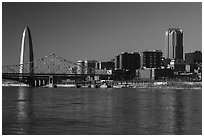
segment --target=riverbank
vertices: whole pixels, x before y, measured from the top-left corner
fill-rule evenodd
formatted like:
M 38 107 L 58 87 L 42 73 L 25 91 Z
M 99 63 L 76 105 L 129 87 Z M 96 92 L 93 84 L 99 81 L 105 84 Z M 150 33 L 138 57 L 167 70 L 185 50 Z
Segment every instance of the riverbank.
M 2 79 L 2 87 L 29 87 L 29 85 L 24 83 L 18 82 L 19 81 L 8 80 Z
M 3 82 L 2 87 L 29 87 L 29 85 L 21 83 L 20 84 L 16 83 L 4 83 Z
M 167 89 L 202 89 L 202 82 L 176 82 L 170 81 L 172 82 L 159 82 L 147 83 L 136 85 L 135 88 L 152 88 Z
M 102 85 L 98 86 L 94 85 L 88 85 L 82 86 L 71 84 L 57 84 L 55 85 L 59 88 L 151 88 L 168 89 L 202 89 L 202 82 L 176 82 L 172 81 L 170 82 L 148 82 L 132 83 L 120 84 L 108 86 Z M 5 87 L 30 87 L 26 84 L 20 83 L 3 83 L 2 86 Z M 45 85 L 44 88 L 45 88 L 49 87 Z

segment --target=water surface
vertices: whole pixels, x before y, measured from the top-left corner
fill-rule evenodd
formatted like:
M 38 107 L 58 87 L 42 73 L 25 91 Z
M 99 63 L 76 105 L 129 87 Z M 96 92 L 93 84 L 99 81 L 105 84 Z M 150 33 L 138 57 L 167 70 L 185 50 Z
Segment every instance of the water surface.
M 201 90 L 151 89 L 110 89 L 70 88 L 36 88 L 14 87 L 2 87 L 2 134 L 48 134 L 62 134 L 66 135 L 77 134 L 77 135 L 84 134 L 93 134 L 97 135 L 102 134 L 107 135 L 134 134 L 138 135 L 143 134 L 202 134 L 202 97 Z

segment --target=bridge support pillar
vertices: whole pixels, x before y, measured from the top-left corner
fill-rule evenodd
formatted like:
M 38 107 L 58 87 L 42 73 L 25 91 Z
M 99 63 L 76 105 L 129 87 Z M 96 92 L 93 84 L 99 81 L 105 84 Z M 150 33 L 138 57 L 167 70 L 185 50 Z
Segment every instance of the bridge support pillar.
M 42 84 L 44 87 L 45 83 L 45 80 L 42 80 Z
M 37 80 L 35 80 L 35 85 L 33 86 L 37 87 Z
M 43 86 L 41 84 L 41 80 L 39 80 L 38 83 L 39 86 Z
M 52 75 L 53 76 L 49 76 L 49 87 L 51 88 L 55 87 L 54 76 Z
M 45 86 L 46 85 L 46 81 L 41 79 L 35 79 L 33 83 L 34 83 L 33 86 L 36 87 Z

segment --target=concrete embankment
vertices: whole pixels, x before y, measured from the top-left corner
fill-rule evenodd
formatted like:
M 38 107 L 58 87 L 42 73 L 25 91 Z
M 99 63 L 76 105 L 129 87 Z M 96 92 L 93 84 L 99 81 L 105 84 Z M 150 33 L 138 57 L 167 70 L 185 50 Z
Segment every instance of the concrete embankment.
M 176 82 L 173 81 L 169 82 L 158 82 L 150 83 L 143 87 L 150 88 L 161 88 L 176 89 L 202 89 L 202 82 Z
M 2 86 L 9 87 L 29 87 L 29 85 L 25 84 L 21 83 L 23 84 L 13 84 L 7 83 L 3 83 Z
M 101 85 L 96 88 L 150 88 L 174 89 L 202 89 L 202 82 L 177 82 L 171 81 L 169 82 L 142 82 L 136 83 L 120 84 L 113 85 L 109 87 Z M 87 86 L 89 85 L 82 86 L 78 86 L 74 84 L 57 84 L 56 87 L 73 88 L 81 88 L 88 87 L 95 88 L 97 87 L 95 86 Z M 3 83 L 2 86 L 9 87 L 29 87 L 29 85 L 22 83 Z M 46 85 L 42 87 L 49 87 Z

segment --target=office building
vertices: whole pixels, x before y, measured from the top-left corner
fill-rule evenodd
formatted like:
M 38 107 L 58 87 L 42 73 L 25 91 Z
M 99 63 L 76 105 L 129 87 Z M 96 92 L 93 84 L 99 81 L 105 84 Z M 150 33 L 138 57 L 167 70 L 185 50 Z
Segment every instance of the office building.
M 151 51 L 146 51 L 141 53 L 141 64 L 142 68 L 161 68 L 162 62 L 162 52 L 159 50 L 153 50 Z
M 82 61 L 84 60 L 79 60 L 77 63 L 77 74 L 94 74 L 96 69 L 97 69 L 97 64 L 98 66 L 97 61 L 93 60 L 88 60 Z
M 186 62 L 185 64 L 184 60 L 171 60 L 170 64 L 170 68 L 174 70 L 174 72 L 183 72 L 187 69 L 185 68 L 186 66 Z
M 120 65 L 120 57 L 121 56 L 117 55 L 115 57 L 114 63 L 115 61 L 115 69 L 119 69 Z
M 175 28 L 170 28 L 170 30 L 169 28 L 167 32 L 166 30 L 165 41 L 165 53 L 166 58 L 170 59 L 183 60 L 183 31 L 181 29 Z
M 130 53 L 126 52 L 122 52 L 122 53 L 116 56 L 115 63 L 115 69 L 123 70 L 128 71 L 135 71 L 135 70 L 140 68 L 140 54 L 136 52 L 132 52 Z
M 97 67 L 97 61 L 93 60 L 85 60 L 84 63 L 84 74 L 95 74 L 95 71 Z
M 186 53 L 185 56 L 185 60 L 187 71 L 187 72 L 191 71 L 189 72 L 194 72 L 198 70 L 203 70 L 201 69 L 203 68 L 198 66 L 202 66 L 202 52 L 200 51 L 194 51 L 196 52 Z
M 185 62 L 188 64 L 202 63 L 202 52 L 200 51 L 194 51 L 196 52 L 186 53 L 185 54 Z
M 174 76 L 174 70 L 170 69 L 158 69 L 151 68 L 147 69 L 138 69 L 137 72 L 138 80 L 141 81 L 145 81 L 158 80 L 162 80 L 168 78 L 173 78 Z
M 113 70 L 115 67 L 115 62 L 113 61 L 108 61 L 106 62 L 99 62 L 98 65 L 99 70 L 100 69 Z

